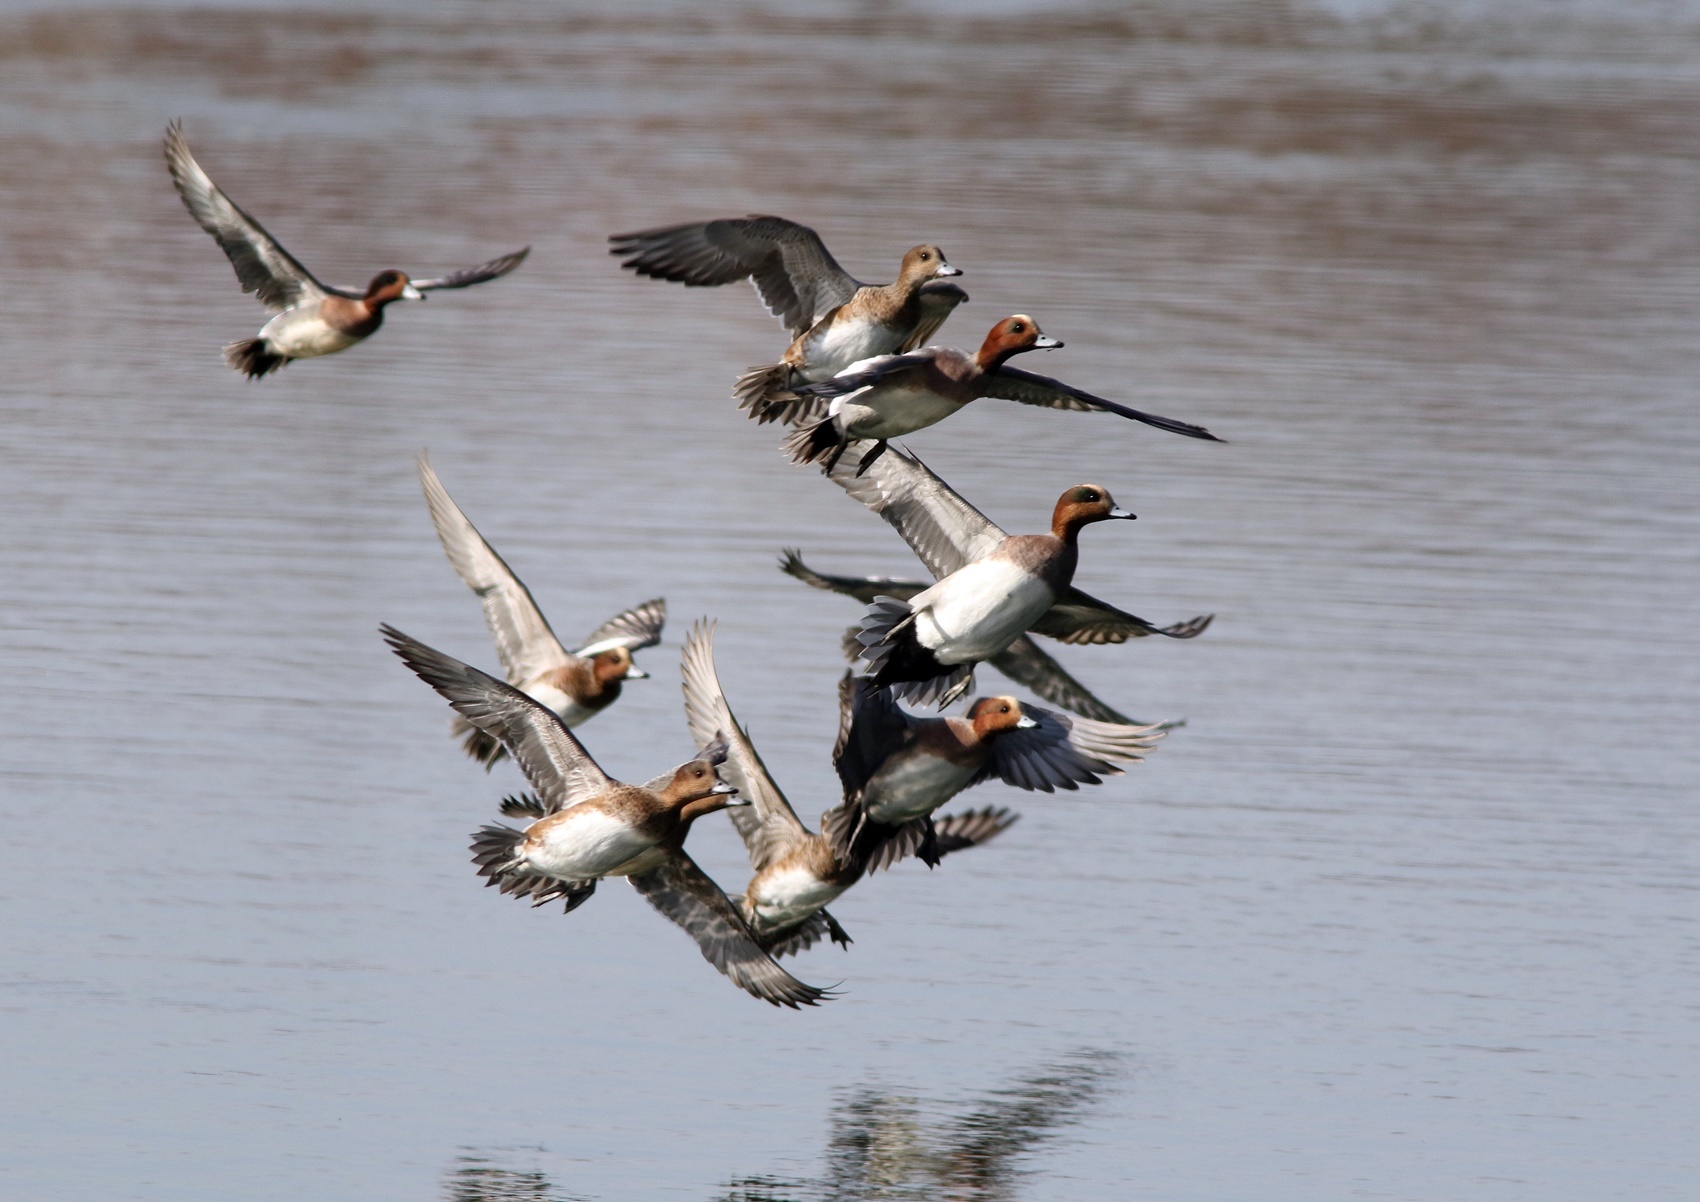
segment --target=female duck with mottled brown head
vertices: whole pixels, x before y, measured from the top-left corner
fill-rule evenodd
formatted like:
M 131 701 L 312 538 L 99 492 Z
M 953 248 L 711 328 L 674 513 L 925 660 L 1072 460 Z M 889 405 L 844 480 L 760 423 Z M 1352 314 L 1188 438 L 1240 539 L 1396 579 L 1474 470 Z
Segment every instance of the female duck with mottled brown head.
M 871 444 L 861 444 L 832 470 L 830 478 L 896 528 L 934 574 L 937 583 L 906 600 L 877 597 L 855 635 L 870 676 L 916 701 L 946 704 L 970 687 L 973 666 L 1002 652 L 1027 629 L 1069 642 L 1116 643 L 1154 633 L 1186 639 L 1203 631 L 1208 617 L 1162 629 L 1071 587 L 1078 558 L 1078 532 L 1087 524 L 1135 516 L 1117 507 L 1107 489 L 1098 485 L 1076 485 L 1063 493 L 1054 507 L 1050 534 L 1011 535 L 1001 530 L 908 452 L 893 450 L 868 467 L 861 456 Z
M 1051 408 L 1109 412 L 1193 438 L 1221 441 L 1201 427 L 1138 411 L 1046 377 L 1006 366 L 1012 356 L 1034 350 L 1060 348 L 1064 343 L 1043 333 L 1031 316 L 1016 313 L 993 326 L 977 353 L 942 347 L 928 347 L 907 354 L 887 355 L 856 362 L 826 381 L 796 385 L 791 391 L 804 403 L 831 402 L 825 417 L 799 429 L 783 444 L 795 463 L 821 462 L 828 472 L 854 439 L 876 440 L 876 445 L 863 456 L 864 469 L 884 451 L 887 440 L 937 424 L 978 398 L 991 397 Z
M 528 253 L 528 247 L 474 267 L 433 279 L 411 280 L 406 273 L 393 269 L 379 272 L 364 289 L 324 285 L 212 182 L 193 157 L 176 121 L 167 128 L 164 148 L 170 174 L 188 211 L 229 257 L 244 292 L 253 292 L 274 316 L 255 337 L 226 345 L 225 362 L 252 378 L 263 377 L 292 360 L 333 354 L 366 339 L 382 325 L 384 307 L 396 300 L 423 300 L 429 290 L 461 288 L 497 278 L 515 269 Z
M 915 245 L 903 256 L 897 281 L 888 285 L 865 285 L 839 267 L 814 229 L 776 216 L 756 216 L 677 225 L 611 236 L 611 253 L 623 259 L 621 266 L 640 275 L 697 286 L 715 286 L 750 278 L 767 308 L 783 321 L 794 339 L 779 363 L 750 369 L 735 385 L 734 396 L 758 421 L 797 420 L 810 415 L 807 406 L 775 405 L 774 401 L 793 402 L 792 385 L 826 379 L 860 359 L 914 349 L 926 343 L 967 293 L 943 279 L 961 274 L 934 244 Z
M 622 783 L 605 774 L 555 714 L 519 690 L 385 625 L 381 631 L 396 654 L 466 719 L 503 743 L 532 786 L 536 796 L 508 803 L 504 812 L 530 814 L 537 819 L 524 829 L 492 824 L 479 829 L 472 844 L 479 874 L 506 893 L 542 902 L 564 898 L 568 911 L 583 903 L 604 877 L 624 876 L 653 906 L 695 939 L 703 956 L 742 989 L 777 1006 L 813 1005 L 828 994 L 786 974 L 756 942 L 738 909 L 682 848 L 694 820 L 730 805 L 744 805 L 715 771 L 726 758 L 726 738 L 714 738 L 690 761 L 644 786 Z

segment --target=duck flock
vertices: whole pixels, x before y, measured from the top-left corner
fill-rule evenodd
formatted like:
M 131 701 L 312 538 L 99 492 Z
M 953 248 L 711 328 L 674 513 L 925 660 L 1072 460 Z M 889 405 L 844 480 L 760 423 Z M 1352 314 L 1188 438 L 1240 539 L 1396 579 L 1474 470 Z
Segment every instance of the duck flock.
M 658 910 L 694 938 L 706 960 L 743 990 L 777 1006 L 815 1005 L 835 993 L 800 982 L 777 962 L 826 938 L 847 947 L 852 939 L 825 907 L 865 877 L 911 855 L 935 867 L 945 855 L 980 845 L 1007 829 L 1018 816 L 1001 806 L 938 815 L 959 792 L 994 778 L 1016 788 L 1047 792 L 1096 784 L 1146 756 L 1175 724 L 1134 722 L 1098 699 L 1031 640 L 1034 633 L 1069 644 L 1115 644 L 1150 635 L 1189 640 L 1209 627 L 1210 615 L 1160 627 L 1072 587 L 1081 529 L 1096 522 L 1132 518 L 1101 484 L 1073 484 L 1060 494 L 1045 533 L 1007 534 L 894 439 L 932 427 L 980 397 L 1067 410 L 1107 412 L 1183 436 L 1219 442 L 1205 428 L 1135 410 L 1009 363 L 1016 354 L 1062 346 L 1025 313 L 1000 319 L 974 353 L 929 344 L 966 293 L 949 279 L 961 274 L 934 244 L 908 249 L 894 284 L 864 285 L 842 270 L 813 229 L 775 216 L 690 223 L 612 236 L 610 252 L 635 274 L 700 288 L 749 280 L 792 338 L 779 360 L 740 376 L 732 394 L 752 420 L 789 426 L 782 448 L 794 463 L 809 464 L 896 529 L 931 574 L 932 581 L 817 573 L 789 550 L 780 567 L 805 584 L 849 596 L 868 607 L 840 649 L 855 666 L 839 683 L 840 718 L 833 758 L 843 797 L 812 832 L 789 805 L 723 694 L 714 665 L 714 622 L 692 625 L 681 658 L 685 714 L 697 757 L 639 786 L 608 777 L 572 731 L 616 702 L 626 680 L 646 678 L 633 654 L 661 642 L 666 602 L 651 599 L 610 619 L 569 650 L 554 633 L 524 584 L 458 507 L 423 454 L 417 465 L 430 516 L 452 567 L 481 602 L 505 680 L 455 659 L 386 624 L 381 634 L 403 662 L 450 703 L 465 752 L 488 767 L 511 757 L 532 790 L 500 802 L 500 813 L 523 824 L 488 823 L 472 836 L 473 863 L 487 884 L 526 902 L 578 908 L 607 877 L 623 876 Z M 530 248 L 430 280 L 384 269 L 363 289 L 324 285 L 211 181 L 174 123 L 165 132 L 165 157 L 183 204 L 230 259 L 240 283 L 274 314 L 256 336 L 225 347 L 226 363 L 256 380 L 300 360 L 345 350 L 378 331 L 389 303 L 494 280 L 516 269 Z M 745 843 L 754 873 L 739 894 L 726 894 L 682 847 L 695 820 L 724 809 Z M 1011 696 L 979 696 L 959 716 L 917 717 L 899 702 L 948 708 L 969 692 L 982 662 L 1061 709 L 1046 709 Z

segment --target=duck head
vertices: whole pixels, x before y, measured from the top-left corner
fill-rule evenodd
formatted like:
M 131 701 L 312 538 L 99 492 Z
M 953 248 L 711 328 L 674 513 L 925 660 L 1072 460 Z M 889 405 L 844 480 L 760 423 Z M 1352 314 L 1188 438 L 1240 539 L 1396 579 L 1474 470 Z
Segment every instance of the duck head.
M 1044 334 L 1036 322 L 1026 314 L 1016 314 L 1004 319 L 991 328 L 976 356 L 976 360 L 982 370 L 989 370 L 1001 364 L 1014 355 L 1032 350 L 1061 348 L 1064 342 Z
M 408 276 L 403 272 L 393 269 L 387 269 L 378 273 L 369 283 L 364 299 L 370 308 L 380 308 L 395 300 L 425 300 L 426 295 L 413 286 Z
M 971 705 L 966 716 L 973 725 L 976 735 L 982 739 L 1011 730 L 1028 729 L 1037 726 L 1037 722 L 1023 712 L 1020 702 L 1012 696 L 996 696 L 977 699 Z
M 956 276 L 962 274 L 960 270 L 950 265 L 939 246 L 923 244 L 911 248 L 902 259 L 898 282 L 916 287 L 933 278 Z
M 1053 514 L 1052 534 L 1072 543 L 1079 529 L 1085 525 L 1100 521 L 1113 519 L 1134 520 L 1136 515 L 1117 507 L 1108 490 L 1101 486 L 1090 484 L 1081 484 L 1066 490 L 1057 501 Z

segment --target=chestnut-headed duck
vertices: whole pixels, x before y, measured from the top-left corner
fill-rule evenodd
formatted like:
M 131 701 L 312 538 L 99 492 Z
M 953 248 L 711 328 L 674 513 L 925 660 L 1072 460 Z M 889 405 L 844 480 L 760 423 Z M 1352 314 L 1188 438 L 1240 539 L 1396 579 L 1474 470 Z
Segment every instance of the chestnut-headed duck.
M 893 526 L 933 574 L 937 582 L 905 601 L 888 596 L 877 597 L 859 625 L 860 656 L 876 683 L 899 686 L 899 694 L 915 701 L 948 704 L 970 687 L 974 665 L 1004 651 L 1024 630 L 1080 644 L 1118 643 L 1150 634 L 1191 639 L 1209 626 L 1209 615 L 1161 628 L 1071 587 L 1078 559 L 1077 535 L 1085 525 L 1112 519 L 1132 520 L 1135 515 L 1118 508 L 1105 487 L 1081 483 L 1063 492 L 1055 506 L 1048 534 L 1010 535 L 991 522 L 909 452 L 892 449 L 864 471 L 860 456 L 873 445 L 861 442 L 839 462 L 829 477 Z
M 1047 792 L 1100 783 L 1103 776 L 1122 774 L 1115 762 L 1140 762 L 1168 733 L 1160 727 L 1125 726 L 1074 718 L 1022 703 L 1011 695 L 975 699 L 961 717 L 917 718 L 902 711 L 889 689 L 847 674 L 840 684 L 841 724 L 833 759 L 843 787 L 844 805 L 823 822 L 823 831 L 842 855 L 853 852 L 873 869 L 910 852 L 933 864 L 939 853 L 932 813 L 961 791 L 995 777 L 1017 788 Z
M 758 421 L 800 420 L 812 410 L 795 406 L 792 385 L 828 379 L 854 362 L 874 356 L 909 351 L 926 344 L 955 307 L 969 298 L 961 288 L 941 280 L 961 274 L 935 245 L 919 244 L 904 254 L 896 283 L 870 286 L 855 279 L 838 264 L 813 229 L 777 216 L 754 216 L 691 223 L 610 236 L 610 253 L 622 258 L 621 266 L 638 274 L 693 286 L 716 286 L 750 278 L 764 304 L 785 326 L 794 339 L 779 363 L 750 369 L 735 385 L 734 396 Z
M 551 629 L 526 586 L 480 534 L 445 489 L 426 456 L 421 453 L 417 463 L 420 482 L 439 538 L 454 570 L 480 600 L 508 682 L 547 706 L 568 728 L 577 727 L 618 700 L 625 680 L 649 677 L 634 663 L 633 652 L 659 644 L 666 615 L 665 599 L 655 598 L 615 616 L 587 636 L 575 652 L 568 652 Z M 466 720 L 458 717 L 454 728 L 469 755 L 490 767 L 506 754 L 501 743 Z
M 751 806 L 727 812 L 745 843 L 754 873 L 742 895 L 733 897 L 757 942 L 776 958 L 805 949 L 824 937 L 847 947 L 852 940 L 825 908 L 866 873 L 868 857 L 858 849 L 880 847 L 898 836 L 897 829 L 870 828 L 862 843 L 835 848 L 824 836 L 808 830 L 773 779 L 723 695 L 713 659 L 714 622 L 698 622 L 686 638 L 682 664 L 686 717 L 693 738 L 723 736 L 729 749 L 722 772 Z M 1009 827 L 1018 816 L 1003 808 L 939 818 L 935 857 L 986 842 Z M 894 848 L 890 861 L 902 857 Z
M 655 908 L 695 939 L 704 958 L 747 993 L 778 1006 L 814 1005 L 829 993 L 796 980 L 759 947 L 738 909 L 682 848 L 694 820 L 732 805 L 745 805 L 716 771 L 727 755 L 725 738 L 713 739 L 690 761 L 642 786 L 624 784 L 605 774 L 554 713 L 515 688 L 385 625 L 380 629 L 394 652 L 465 718 L 503 743 L 535 791 L 536 808 L 546 812 L 522 830 L 494 823 L 478 830 L 472 844 L 478 873 L 503 892 L 542 903 L 563 898 L 568 912 L 585 902 L 604 877 L 624 876 Z
M 393 268 L 377 273 L 364 289 L 324 285 L 215 185 L 192 156 L 177 121 L 168 125 L 164 143 L 165 157 L 178 192 L 189 212 L 229 257 L 244 292 L 253 292 L 273 315 L 255 338 L 236 341 L 223 348 L 227 364 L 252 378 L 262 377 L 292 360 L 321 356 L 344 350 L 374 333 L 382 324 L 385 306 L 396 300 L 424 300 L 430 290 L 461 288 L 497 278 L 515 269 L 528 254 L 529 246 L 472 268 L 421 281 Z
M 984 661 L 1005 676 L 1046 700 L 1084 717 L 1121 726 L 1144 727 L 1166 730 L 1184 725 L 1184 720 L 1170 720 L 1152 724 L 1129 718 L 1103 702 L 1034 642 L 1025 632 L 1001 652 Z M 928 587 L 925 582 L 881 576 L 844 576 L 818 572 L 804 563 L 796 550 L 783 551 L 779 567 L 787 574 L 815 588 L 846 595 L 867 605 L 880 595 L 906 602 Z M 845 639 L 845 653 L 850 660 L 858 659 L 862 648 L 852 628 Z
M 1221 441 L 1202 427 L 1138 411 L 1046 377 L 1007 366 L 1007 361 L 1016 354 L 1061 347 L 1064 343 L 1045 334 L 1031 317 L 1017 313 L 992 326 L 978 352 L 931 346 L 907 354 L 885 355 L 855 363 L 828 380 L 792 387 L 793 396 L 830 400 L 827 415 L 798 429 L 784 444 L 794 463 L 822 462 L 827 472 L 854 439 L 875 439 L 878 445 L 863 457 L 864 467 L 885 450 L 885 441 L 938 423 L 978 398 L 989 397 L 1058 409 L 1109 412 L 1192 438 Z

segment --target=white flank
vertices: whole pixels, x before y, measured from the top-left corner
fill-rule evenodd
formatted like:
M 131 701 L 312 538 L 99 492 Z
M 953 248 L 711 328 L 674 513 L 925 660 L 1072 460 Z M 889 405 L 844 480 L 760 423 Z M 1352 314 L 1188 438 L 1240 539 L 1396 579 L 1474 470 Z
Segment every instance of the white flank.
M 352 345 L 358 340 L 328 325 L 319 318 L 319 303 L 310 303 L 280 313 L 267 322 L 259 334 L 272 352 L 297 359 L 321 356 L 339 351 Z
M 805 352 L 812 374 L 821 373 L 817 378 L 824 379 L 841 372 L 855 362 L 895 352 L 900 340 L 885 326 L 865 320 L 833 322 L 828 328 L 811 338 L 805 346 Z
M 540 871 L 567 880 L 591 879 L 612 874 L 646 852 L 654 851 L 654 845 L 632 826 L 590 806 L 571 808 L 548 829 L 541 847 L 532 850 L 527 860 Z
M 805 869 L 793 868 L 762 876 L 758 888 L 749 899 L 757 915 L 766 922 L 776 926 L 799 920 L 828 904 L 843 892 L 845 887 L 826 883 Z
M 968 565 L 911 599 L 910 605 L 917 611 L 915 626 L 917 640 L 943 664 L 979 662 L 1002 652 L 1055 602 L 1050 587 L 1015 564 L 1001 559 L 985 559 Z
M 841 426 L 847 432 L 861 438 L 878 439 L 895 438 L 933 425 L 956 412 L 961 406 L 927 389 L 872 386 L 846 396 L 841 411 Z
M 554 712 L 570 728 L 580 724 L 597 711 L 582 706 L 568 694 L 552 685 L 534 679 L 517 685 L 521 690 Z

